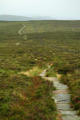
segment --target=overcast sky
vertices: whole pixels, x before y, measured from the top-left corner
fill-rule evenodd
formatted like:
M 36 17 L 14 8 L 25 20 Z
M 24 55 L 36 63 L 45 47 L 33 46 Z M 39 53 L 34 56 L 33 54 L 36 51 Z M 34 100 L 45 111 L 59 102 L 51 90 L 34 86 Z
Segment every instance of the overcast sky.
M 4 14 L 17 15 L 28 16 L 26 17 L 31 16 L 50 16 L 54 18 L 61 19 L 80 19 L 80 0 L 0 0 L 0 14 Z

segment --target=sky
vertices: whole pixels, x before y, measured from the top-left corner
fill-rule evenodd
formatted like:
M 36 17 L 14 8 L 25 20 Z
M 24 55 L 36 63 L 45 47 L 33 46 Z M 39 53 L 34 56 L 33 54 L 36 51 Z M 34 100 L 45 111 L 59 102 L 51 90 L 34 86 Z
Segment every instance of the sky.
M 30 17 L 31 15 L 31 17 L 34 16 L 49 16 L 54 18 L 55 19 L 79 19 L 80 21 L 80 0 L 0 0 L 0 15 L 2 14 L 13 15 L 17 15 Z

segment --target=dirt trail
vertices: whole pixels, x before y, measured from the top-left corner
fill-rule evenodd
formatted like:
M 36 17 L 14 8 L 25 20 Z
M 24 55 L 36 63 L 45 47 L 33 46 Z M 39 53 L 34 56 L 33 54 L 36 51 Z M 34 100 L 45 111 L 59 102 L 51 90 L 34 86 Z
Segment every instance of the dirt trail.
M 71 96 L 68 89 L 68 86 L 64 84 L 60 83 L 60 81 L 56 78 L 58 77 L 45 77 L 46 71 L 45 69 L 40 75 L 41 77 L 50 81 L 52 81 L 56 89 L 57 90 L 53 91 L 53 98 L 55 101 L 59 115 L 60 116 L 61 116 L 60 120 L 80 120 L 80 118 L 77 114 L 77 112 L 73 110 L 70 106 L 70 105 Z
M 18 32 L 19 35 L 22 35 L 24 31 L 24 30 L 26 27 L 26 25 L 24 23 L 23 25 L 19 31 Z
M 23 35 L 23 39 L 26 40 L 27 40 L 27 32 L 24 31 L 26 27 L 25 23 L 24 25 L 23 23 L 22 26 L 20 30 L 18 32 L 19 35 Z

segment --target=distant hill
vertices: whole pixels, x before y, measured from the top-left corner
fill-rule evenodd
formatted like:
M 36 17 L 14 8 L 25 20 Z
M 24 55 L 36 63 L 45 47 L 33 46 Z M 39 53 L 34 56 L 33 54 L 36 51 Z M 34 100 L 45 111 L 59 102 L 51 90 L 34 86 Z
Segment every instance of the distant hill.
M 0 21 L 27 21 L 32 19 L 28 17 L 19 16 L 11 15 L 0 15 Z
M 0 21 L 23 21 L 36 20 L 51 20 L 53 18 L 47 17 L 26 17 L 22 16 L 10 15 L 0 15 Z
M 45 17 L 40 16 L 36 16 L 31 18 L 33 19 L 31 20 L 53 20 L 53 18 L 52 17 L 44 16 Z

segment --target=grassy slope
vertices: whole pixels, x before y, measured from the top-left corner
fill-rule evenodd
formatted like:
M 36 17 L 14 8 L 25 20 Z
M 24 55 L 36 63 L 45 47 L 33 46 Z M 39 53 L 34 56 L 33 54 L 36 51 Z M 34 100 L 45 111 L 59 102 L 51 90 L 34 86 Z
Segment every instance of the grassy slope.
M 71 92 L 72 92 L 73 99 L 72 99 L 76 107 L 76 102 L 74 98 L 76 98 L 76 92 L 77 94 L 77 99 L 80 99 L 79 94 L 80 88 L 76 86 L 79 86 L 80 81 L 78 77 L 80 72 L 80 56 L 79 58 L 80 52 L 80 21 L 36 21 L 32 22 L 33 21 L 29 22 L 0 22 L 0 34 L 1 32 L 0 39 L 0 77 L 1 81 L 0 86 L 1 86 L 0 99 L 2 104 L 0 104 L 2 107 L 1 111 L 5 110 L 5 106 L 7 111 L 11 110 L 10 111 L 7 116 L 4 120 L 8 120 L 9 114 L 13 116 L 15 116 L 10 120 L 15 120 L 19 118 L 22 118 L 24 120 L 26 116 L 31 116 L 30 114 L 24 115 L 26 110 L 27 110 L 29 114 L 30 111 L 33 113 L 32 118 L 26 118 L 29 119 L 35 119 L 36 110 L 34 114 L 34 112 L 30 110 L 35 107 L 35 96 L 33 103 L 32 102 L 28 109 L 24 100 L 21 101 L 22 97 L 22 93 L 24 99 L 24 94 L 26 91 L 25 89 L 29 89 L 28 91 L 30 91 L 29 87 L 30 87 L 34 84 L 33 80 L 29 78 L 22 75 L 17 75 L 17 73 L 28 70 L 35 66 L 37 66 L 41 68 L 44 67 L 48 63 L 52 63 L 53 65 L 53 69 L 52 67 L 51 73 L 52 75 L 52 71 L 54 68 L 56 72 L 62 73 L 68 76 L 68 79 L 65 79 L 65 82 L 69 84 Z M 41 107 L 37 104 L 40 108 L 40 112 L 43 111 L 43 114 L 45 113 L 44 119 L 52 119 L 52 112 L 50 112 L 55 110 L 55 105 L 49 105 L 54 107 L 50 109 L 50 111 L 45 112 L 45 108 L 47 111 L 50 108 L 46 108 L 47 102 L 47 101 L 46 102 L 46 106 L 44 103 L 40 103 L 44 105 L 44 109 L 42 111 Z M 14 110 L 8 107 L 9 103 L 13 106 L 13 104 L 15 101 L 20 104 L 17 106 L 22 107 L 20 109 L 24 108 L 23 109 L 20 115 L 18 111 L 14 112 L 16 108 L 16 106 L 12 107 Z M 22 24 L 24 24 L 27 26 L 24 31 L 24 34 L 20 36 L 17 31 L 22 27 Z M 49 87 L 47 83 L 46 83 L 45 87 L 41 89 L 42 93 L 40 93 L 44 96 L 43 91 L 47 92 L 46 87 L 50 88 Z M 51 100 L 51 97 L 48 99 L 49 95 L 48 94 L 44 99 L 44 97 L 40 98 L 44 100 Z M 4 114 L 8 112 L 4 111 L 1 117 L 2 120 L 6 115 Z M 42 119 L 44 118 L 39 118 L 43 116 L 44 115 L 37 114 L 39 115 L 36 119 Z M 39 87 L 43 86 L 44 84 L 43 82 L 39 84 Z M 78 111 L 80 109 L 79 104 L 80 106 L 80 102 L 78 102 L 78 108 L 77 106 Z M 24 87 L 26 83 L 30 85 L 27 87 Z M 13 96 L 17 96 L 18 98 L 13 99 Z M 42 81 L 41 78 L 37 78 L 38 80 Z M 18 93 L 13 92 L 11 91 L 16 91 L 17 89 Z M 54 102 L 49 102 L 50 104 L 54 104 Z M 27 36 L 27 39 L 24 39 L 25 36 Z M 47 116 L 46 117 L 46 112 L 49 115 Z M 41 99 L 37 99 L 38 102 Z M 55 114 L 53 111 L 54 115 L 53 113 L 55 119 Z M 51 113 L 50 116 L 48 113 Z M 75 82 L 75 78 L 76 76 L 76 80 Z M 49 94 L 52 92 L 47 93 Z M 35 79 L 37 79 L 36 78 L 32 78 Z

